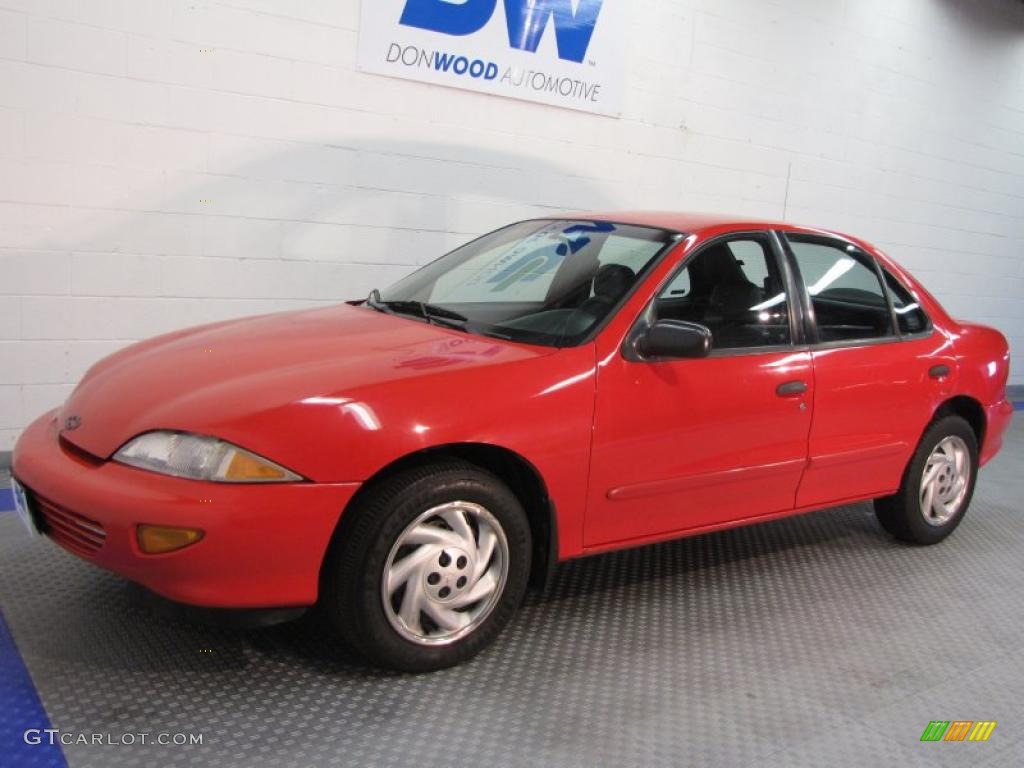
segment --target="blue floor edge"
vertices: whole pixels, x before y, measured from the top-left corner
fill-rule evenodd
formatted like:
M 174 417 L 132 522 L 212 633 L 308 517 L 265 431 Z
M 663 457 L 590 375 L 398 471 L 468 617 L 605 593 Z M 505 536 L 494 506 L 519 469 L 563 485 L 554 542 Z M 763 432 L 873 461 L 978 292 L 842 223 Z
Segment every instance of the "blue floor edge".
M 25 666 L 4 618 L 0 612 L 0 747 L 5 765 L 56 768 L 67 768 L 67 761 L 55 734 L 52 738 L 56 740 L 50 744 L 51 736 L 46 732 L 52 725 L 29 673 Z
M 10 488 L 0 488 L 0 512 L 9 511 L 14 509 L 13 493 Z

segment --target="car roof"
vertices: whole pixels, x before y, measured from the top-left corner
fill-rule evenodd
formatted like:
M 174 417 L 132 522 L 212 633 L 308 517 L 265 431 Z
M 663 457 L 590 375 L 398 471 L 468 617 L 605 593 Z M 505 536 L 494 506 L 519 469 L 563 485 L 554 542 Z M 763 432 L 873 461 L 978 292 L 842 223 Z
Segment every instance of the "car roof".
M 752 218 L 725 214 L 693 212 L 661 211 L 605 211 L 576 214 L 564 218 L 579 218 L 655 227 L 691 234 L 700 234 L 712 229 L 720 230 L 775 229 L 790 231 L 803 231 L 837 235 L 846 238 L 843 234 L 814 227 L 806 227 L 776 220 Z
M 655 227 L 701 238 L 706 235 L 712 237 L 723 234 L 756 230 L 779 230 L 785 232 L 827 236 L 844 240 L 870 253 L 886 268 L 894 272 L 901 279 L 929 297 L 929 312 L 941 311 L 948 321 L 949 316 L 935 298 L 915 278 L 880 249 L 867 240 L 834 230 L 769 219 L 763 219 L 717 213 L 648 210 L 644 211 L 610 211 L 567 214 L 558 218 L 581 220 L 593 220 L 641 226 Z

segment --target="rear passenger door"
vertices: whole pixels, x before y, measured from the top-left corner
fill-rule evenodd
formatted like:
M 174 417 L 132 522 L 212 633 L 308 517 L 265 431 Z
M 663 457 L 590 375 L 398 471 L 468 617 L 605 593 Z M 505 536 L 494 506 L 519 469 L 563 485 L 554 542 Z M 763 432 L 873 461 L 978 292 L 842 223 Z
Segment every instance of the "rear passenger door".
M 903 471 L 935 404 L 922 396 L 922 382 L 937 350 L 926 318 L 904 289 L 876 263 L 875 258 L 852 243 L 832 237 L 790 233 L 783 236 L 803 297 L 814 376 L 813 421 L 809 441 L 809 460 L 797 496 L 797 507 L 811 507 L 888 494 L 898 489 Z M 947 384 L 934 382 L 939 389 Z

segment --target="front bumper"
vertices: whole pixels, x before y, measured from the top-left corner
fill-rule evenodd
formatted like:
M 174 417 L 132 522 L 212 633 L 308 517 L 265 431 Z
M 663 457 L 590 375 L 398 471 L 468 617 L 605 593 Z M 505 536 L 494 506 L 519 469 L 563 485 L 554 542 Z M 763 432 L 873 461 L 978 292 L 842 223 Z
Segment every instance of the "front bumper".
M 206 607 L 251 608 L 312 605 L 317 599 L 320 566 L 342 511 L 360 485 L 356 483 L 221 484 L 174 478 L 84 456 L 59 441 L 54 411 L 33 422 L 18 439 L 13 458 L 12 473 L 29 491 L 39 508 L 55 516 L 51 537 L 75 555 L 130 579 L 171 600 Z M 177 551 L 155 555 L 142 553 L 136 541 L 136 526 L 142 523 L 203 529 L 203 540 Z M 84 537 L 77 534 L 75 525 L 83 526 Z

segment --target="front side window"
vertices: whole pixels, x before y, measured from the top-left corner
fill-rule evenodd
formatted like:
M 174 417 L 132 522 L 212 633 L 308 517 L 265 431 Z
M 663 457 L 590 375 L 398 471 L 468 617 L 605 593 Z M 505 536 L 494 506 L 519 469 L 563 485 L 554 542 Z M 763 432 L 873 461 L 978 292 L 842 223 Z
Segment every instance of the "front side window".
M 657 297 L 654 308 L 656 319 L 676 319 L 702 324 L 711 330 L 713 349 L 738 349 L 791 344 L 787 295 L 783 278 L 768 242 L 759 238 L 744 237 L 716 243 L 700 251 L 688 260 L 680 271 L 672 277 Z
M 444 256 L 384 290 L 366 304 L 381 311 L 392 311 L 436 321 L 473 333 L 550 346 L 570 346 L 580 343 L 612 312 L 676 238 L 676 234 L 661 229 L 596 221 L 536 220 L 513 225 L 484 236 Z
M 836 342 L 869 340 L 894 336 L 892 317 L 886 296 L 871 258 L 852 245 L 838 242 L 828 242 L 791 235 L 788 240 L 812 304 L 819 342 Z

